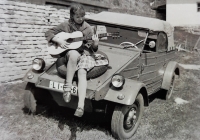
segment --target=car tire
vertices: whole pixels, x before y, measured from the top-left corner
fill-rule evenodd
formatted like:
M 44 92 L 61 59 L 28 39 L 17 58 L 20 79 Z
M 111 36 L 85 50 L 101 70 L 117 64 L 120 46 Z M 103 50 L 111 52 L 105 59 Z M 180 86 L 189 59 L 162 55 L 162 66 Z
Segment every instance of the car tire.
M 35 84 L 31 83 L 27 83 L 25 90 L 26 92 L 24 94 L 24 107 L 28 109 L 29 111 L 30 112 L 34 114 L 36 113 L 38 108 L 37 109 L 39 103 L 40 106 L 41 105 L 48 105 L 50 104 L 52 100 L 52 96 L 50 94 L 47 90 L 35 87 Z
M 103 74 L 108 70 L 109 66 L 107 65 L 104 65 L 100 66 L 96 66 L 87 73 L 87 79 L 91 79 L 101 76 Z M 66 78 L 66 73 L 67 69 L 66 67 L 67 59 L 66 61 L 65 57 L 60 57 L 62 58 L 58 58 L 56 62 L 56 68 L 58 72 L 59 76 L 63 77 L 61 78 Z M 104 53 L 100 51 L 97 51 L 97 53 L 104 55 L 108 60 L 108 56 Z M 76 78 L 77 77 L 76 73 L 74 77 Z
M 144 110 L 144 100 L 142 94 L 139 93 L 137 97 L 136 98 L 135 102 L 131 105 L 116 105 L 116 106 L 113 113 L 111 123 L 111 129 L 113 136 L 117 139 L 129 139 L 133 136 L 137 129 L 141 120 Z
M 24 107 L 28 109 L 29 111 L 30 112 L 34 114 L 35 112 L 36 114 L 36 109 L 37 103 L 36 105 L 36 100 L 33 93 L 34 90 L 32 89 L 27 91 L 24 93 Z
M 172 77 L 171 83 L 169 89 L 167 90 L 165 90 L 165 100 L 169 100 L 170 99 L 174 89 L 174 86 L 176 78 L 177 77 L 175 73 L 174 73 Z

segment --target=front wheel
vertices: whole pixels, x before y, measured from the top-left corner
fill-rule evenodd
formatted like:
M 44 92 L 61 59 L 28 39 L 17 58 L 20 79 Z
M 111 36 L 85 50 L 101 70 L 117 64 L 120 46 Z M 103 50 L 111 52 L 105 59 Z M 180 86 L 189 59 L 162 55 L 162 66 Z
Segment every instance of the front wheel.
M 132 105 L 126 106 L 128 105 L 117 105 L 114 110 L 112 117 L 111 124 L 111 128 L 112 134 L 113 134 L 115 138 L 120 139 L 128 139 L 132 137 L 136 131 L 138 127 L 144 111 L 144 101 L 143 96 L 139 93 L 135 101 Z
M 35 84 L 31 83 L 27 83 L 25 90 L 26 92 L 24 94 L 24 107 L 29 110 L 29 112 L 33 113 L 34 115 L 37 111 L 38 104 L 42 104 L 49 105 L 49 101 L 50 102 L 52 98 L 47 90 L 35 87 Z
M 30 90 L 26 91 L 24 94 L 24 107 L 28 109 L 31 113 L 36 113 L 36 107 L 37 105 L 36 100 L 34 95 L 34 91 L 35 91 L 33 87 L 33 85 Z M 31 84 L 27 85 L 28 86 Z

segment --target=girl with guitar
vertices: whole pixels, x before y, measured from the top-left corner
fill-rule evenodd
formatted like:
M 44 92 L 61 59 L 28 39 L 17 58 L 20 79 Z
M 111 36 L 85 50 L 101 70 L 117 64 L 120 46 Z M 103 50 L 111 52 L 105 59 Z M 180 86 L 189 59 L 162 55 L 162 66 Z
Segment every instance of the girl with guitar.
M 75 73 L 77 70 L 78 78 L 78 98 L 79 96 L 78 107 L 74 115 L 80 117 L 83 115 L 84 111 L 84 103 L 86 95 L 87 81 L 86 77 L 87 73 L 87 71 L 91 70 L 94 66 L 95 64 L 95 60 L 92 56 L 92 54 L 98 50 L 98 44 L 99 42 L 98 35 L 94 35 L 92 28 L 84 19 L 85 15 L 85 11 L 82 5 L 78 4 L 71 6 L 70 11 L 70 19 L 49 30 L 45 33 L 46 38 L 49 42 L 56 43 L 63 49 L 67 49 L 69 44 L 66 40 L 62 39 L 63 38 L 56 37 L 56 34 L 63 32 L 72 33 L 76 31 L 81 31 L 84 37 L 85 36 L 92 36 L 92 40 L 88 41 L 84 41 L 82 45 L 79 48 L 75 49 L 70 49 L 64 52 L 65 54 L 65 58 L 68 60 L 67 67 L 66 79 L 64 83 L 63 90 L 64 90 L 63 95 L 65 102 L 69 102 L 71 98 L 71 91 L 72 81 Z

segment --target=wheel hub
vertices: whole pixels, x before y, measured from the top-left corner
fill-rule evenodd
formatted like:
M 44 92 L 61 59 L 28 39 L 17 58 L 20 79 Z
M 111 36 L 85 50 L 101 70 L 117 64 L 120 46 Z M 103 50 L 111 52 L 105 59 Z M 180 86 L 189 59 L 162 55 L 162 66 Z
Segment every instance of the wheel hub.
M 129 129 L 134 125 L 134 119 L 135 121 L 137 117 L 136 116 L 136 109 L 135 108 L 131 108 L 129 112 L 128 111 L 127 116 L 125 120 L 125 126 L 128 130 Z

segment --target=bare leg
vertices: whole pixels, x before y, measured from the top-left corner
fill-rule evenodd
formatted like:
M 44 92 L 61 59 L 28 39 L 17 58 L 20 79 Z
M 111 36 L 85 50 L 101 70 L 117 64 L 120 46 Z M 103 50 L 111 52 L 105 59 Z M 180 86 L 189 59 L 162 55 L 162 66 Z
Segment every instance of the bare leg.
M 86 77 L 87 73 L 85 69 L 79 69 L 78 72 L 78 96 L 79 98 L 78 107 L 84 109 L 84 105 L 86 94 L 87 85 L 87 81 Z
M 87 73 L 85 69 L 79 69 L 78 72 L 78 98 L 79 96 L 78 106 L 76 110 L 74 115 L 78 117 L 82 117 L 82 116 L 84 112 L 84 104 L 86 95 L 87 83 L 86 75 Z
M 80 56 L 79 52 L 75 51 L 76 50 L 72 50 L 67 53 L 68 60 L 67 67 L 66 80 L 66 84 L 71 86 L 72 85 L 72 81 L 75 73 L 78 59 Z
M 70 92 L 71 90 L 72 82 L 76 69 L 77 62 L 80 55 L 77 51 L 73 50 L 72 50 L 68 52 L 67 55 L 68 60 L 67 67 L 66 79 L 65 84 L 63 87 L 64 90 L 63 97 L 65 101 L 66 102 L 70 102 L 71 98 L 71 92 Z

